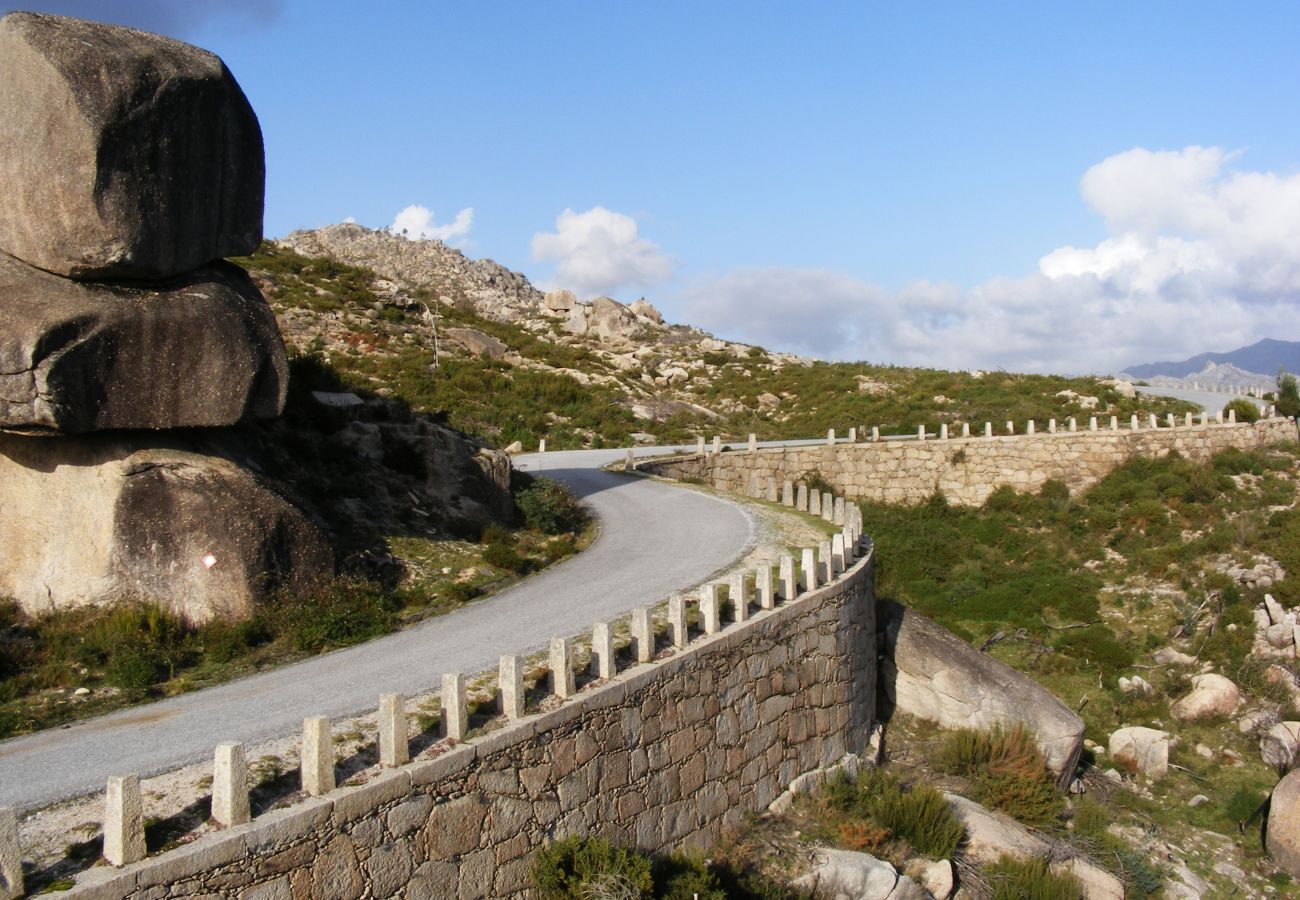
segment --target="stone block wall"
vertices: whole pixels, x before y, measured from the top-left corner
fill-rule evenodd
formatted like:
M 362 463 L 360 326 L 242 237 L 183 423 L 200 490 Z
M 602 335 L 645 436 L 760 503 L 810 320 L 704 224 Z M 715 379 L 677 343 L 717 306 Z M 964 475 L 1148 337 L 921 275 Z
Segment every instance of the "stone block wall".
M 922 503 L 941 490 L 950 503 L 979 506 L 1002 484 L 1022 492 L 1037 492 L 1049 478 L 1064 482 L 1073 493 L 1088 489 L 1128 459 L 1137 456 L 1161 457 L 1175 450 L 1194 461 L 1203 461 L 1228 448 L 1250 449 L 1298 439 L 1295 420 L 1276 417 L 1250 424 L 1197 424 L 1155 428 L 1128 428 L 950 439 L 900 440 L 768 448 L 635 461 L 635 469 L 675 479 L 698 479 L 724 490 L 745 493 L 756 477 L 759 483 L 798 482 L 815 473 L 850 499 L 895 503 Z
M 669 657 L 630 668 L 548 711 L 517 721 L 435 756 L 392 769 L 361 787 L 343 787 L 130 866 L 90 869 L 65 896 L 155 898 L 189 896 L 248 898 L 457 898 L 520 897 L 529 893 L 531 856 L 545 841 L 573 834 L 596 834 L 649 851 L 708 846 L 750 813 L 761 812 L 791 787 L 852 759 L 865 745 L 874 715 L 877 682 L 873 555 L 868 551 L 836 581 L 694 641 Z

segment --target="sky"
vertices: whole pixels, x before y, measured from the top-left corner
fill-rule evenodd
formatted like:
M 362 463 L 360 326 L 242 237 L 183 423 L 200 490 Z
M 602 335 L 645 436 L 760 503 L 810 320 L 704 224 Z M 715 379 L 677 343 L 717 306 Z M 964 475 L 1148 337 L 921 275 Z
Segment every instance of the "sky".
M 193 42 L 223 57 L 259 114 L 267 155 L 266 234 L 276 236 L 346 220 L 440 240 L 521 271 L 541 287 L 655 302 L 668 319 L 700 326 L 727 338 L 825 358 L 950 368 L 1083 373 L 1236 348 L 1264 337 L 1300 340 L 1300 53 L 1300 4 L 1292 2 L 988 3 L 763 2 L 337 2 L 330 0 L 47 0 L 22 7 L 128 24 Z

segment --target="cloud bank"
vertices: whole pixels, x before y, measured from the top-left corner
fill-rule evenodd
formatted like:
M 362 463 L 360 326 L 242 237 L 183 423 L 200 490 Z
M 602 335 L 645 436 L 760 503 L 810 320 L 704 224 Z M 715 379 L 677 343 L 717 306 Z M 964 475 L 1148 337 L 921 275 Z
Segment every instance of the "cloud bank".
M 745 269 L 693 282 L 677 297 L 682 318 L 729 337 L 832 359 L 857 359 L 951 368 L 985 368 L 1061 372 L 1113 372 L 1138 362 L 1184 357 L 1210 349 L 1230 349 L 1266 336 L 1300 338 L 1300 176 L 1230 169 L 1239 156 L 1215 147 L 1192 146 L 1179 151 L 1128 150 L 1090 167 L 1081 180 L 1082 199 L 1105 220 L 1108 236 L 1095 247 L 1061 247 L 1043 254 L 1036 271 L 1016 277 L 995 278 L 969 289 L 923 281 L 890 292 L 839 272 L 817 269 Z
M 389 229 L 393 234 L 404 235 L 412 239 L 434 239 L 449 243 L 453 242 L 468 235 L 473 223 L 473 208 L 460 209 L 451 223 L 440 225 L 435 224 L 433 211 L 423 206 L 414 204 L 406 207 L 398 213 Z
M 674 270 L 673 260 L 654 243 L 638 236 L 638 224 L 632 217 L 597 206 L 581 214 L 567 208 L 556 218 L 556 232 L 539 232 L 532 237 L 531 246 L 533 260 L 555 262 L 555 283 L 585 296 L 614 293 L 620 288 L 651 285 L 669 278 Z

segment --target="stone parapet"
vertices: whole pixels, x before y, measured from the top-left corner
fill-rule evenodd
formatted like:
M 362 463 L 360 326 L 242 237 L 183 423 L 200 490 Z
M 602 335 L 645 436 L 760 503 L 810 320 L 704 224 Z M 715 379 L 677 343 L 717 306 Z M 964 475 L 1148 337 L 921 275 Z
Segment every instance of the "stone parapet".
M 438 744 L 415 761 L 385 769 L 363 785 L 332 788 L 327 720 L 309 720 L 306 747 L 317 750 L 308 781 L 323 793 L 133 864 L 87 870 L 65 897 L 287 896 L 384 897 L 410 896 L 517 897 L 528 895 L 531 854 L 549 840 L 566 834 L 598 834 L 649 852 L 706 848 L 731 827 L 828 771 L 855 760 L 866 745 L 874 717 L 877 682 L 873 556 L 866 548 L 840 578 L 777 603 L 770 586 L 755 585 L 764 601 L 742 621 L 721 621 L 709 610 L 711 634 L 683 634 L 684 648 L 660 647 L 653 662 L 638 662 L 644 634 L 619 673 L 611 653 L 606 676 L 578 687 L 569 699 L 550 698 L 543 712 L 495 719 L 486 731 Z M 516 658 L 510 657 L 509 688 L 521 695 Z M 554 658 L 573 672 L 567 639 Z M 649 611 L 640 609 L 632 619 L 644 631 Z M 452 696 L 461 698 L 463 678 L 454 674 Z M 699 592 L 717 603 L 716 587 Z M 744 591 L 730 588 L 729 601 Z M 571 683 L 561 672 L 562 691 Z
M 1252 423 L 1216 423 L 1203 417 L 1189 424 L 1175 420 L 1175 427 L 1141 427 L 1134 420 L 1121 429 L 1113 416 L 1108 429 L 1042 431 L 1025 426 L 1026 433 L 1016 433 L 1014 423 L 1007 423 L 1009 434 L 996 435 L 987 427 L 983 436 L 928 440 L 879 440 L 875 428 L 871 442 L 777 447 L 636 460 L 638 471 L 676 479 L 696 478 L 719 489 L 741 493 L 751 479 L 796 482 L 797 508 L 819 516 L 822 512 L 819 492 L 807 490 L 801 480 L 815 474 L 849 500 L 917 504 L 940 492 L 951 504 L 979 506 L 1001 485 L 1023 492 L 1037 492 L 1048 479 L 1064 482 L 1074 494 L 1092 486 L 1125 461 L 1136 456 L 1161 457 L 1175 451 L 1199 463 L 1228 448 L 1251 449 L 1297 439 L 1297 427 L 1294 419 L 1275 417 Z M 811 496 L 808 506 L 798 500 Z

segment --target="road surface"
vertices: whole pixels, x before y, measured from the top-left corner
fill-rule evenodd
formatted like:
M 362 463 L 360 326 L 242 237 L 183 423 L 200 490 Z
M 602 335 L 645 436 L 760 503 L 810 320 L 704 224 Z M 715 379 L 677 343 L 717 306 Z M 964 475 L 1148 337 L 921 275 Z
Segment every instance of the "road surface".
M 599 467 L 623 458 L 626 450 L 553 452 L 516 457 L 516 467 L 562 480 L 589 503 L 599 518 L 600 534 L 589 550 L 493 596 L 386 637 L 225 684 L 72 725 L 0 742 L 0 805 L 28 809 L 103 789 L 108 776 L 135 772 L 144 777 L 208 759 L 219 742 L 240 741 L 249 744 L 296 733 L 309 715 L 349 716 L 375 709 L 380 693 L 398 691 L 409 696 L 437 688 L 444 672 L 475 672 L 494 669 L 501 654 L 542 650 L 553 636 L 574 634 L 702 581 L 740 558 L 755 538 L 753 521 L 740 505 L 660 482 L 604 472 Z M 672 448 L 641 448 L 637 455 L 662 454 Z

